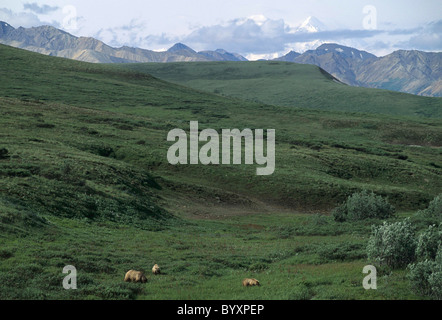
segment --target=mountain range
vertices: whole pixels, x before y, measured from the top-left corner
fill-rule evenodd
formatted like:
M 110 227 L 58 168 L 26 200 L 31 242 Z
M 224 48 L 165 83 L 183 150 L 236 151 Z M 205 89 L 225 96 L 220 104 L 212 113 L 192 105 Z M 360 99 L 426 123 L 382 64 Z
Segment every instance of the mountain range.
M 341 81 L 350 85 L 384 89 L 405 92 L 420 95 L 442 97 L 442 53 L 425 52 L 414 50 L 399 50 L 382 57 L 377 57 L 370 53 L 352 48 L 336 44 L 324 44 L 313 50 L 309 50 L 301 54 L 292 51 L 282 57 L 274 59 L 280 61 L 285 61 L 306 64 L 313 64 L 318 66 L 325 70 Z
M 228 52 L 221 49 L 214 51 L 207 51 L 197 52 L 185 45 L 180 43 L 176 44 L 166 51 L 161 52 L 125 46 L 118 48 L 114 48 L 98 40 L 91 37 L 77 37 L 57 28 L 50 26 L 44 26 L 28 28 L 20 27 L 16 29 L 6 22 L 0 22 L 0 43 L 48 55 L 62 57 L 81 61 L 97 63 L 172 62 L 195 61 L 246 61 L 247 59 L 238 54 Z
M 442 97 L 442 53 L 425 52 L 413 50 L 399 50 L 382 57 L 378 57 L 365 51 L 332 43 L 327 43 L 319 46 L 314 50 L 308 50 L 301 54 L 293 51 L 274 60 L 317 65 L 341 81 L 349 85 L 384 89 L 428 96 Z M 118 48 L 111 47 L 99 40 L 89 37 L 77 37 L 66 32 L 50 26 L 44 26 L 28 28 L 15 28 L 5 22 L 0 22 L 0 43 L 48 55 L 95 63 L 127 63 L 162 62 L 219 61 L 247 61 L 247 59 L 239 54 L 220 49 L 213 51 L 202 51 L 198 52 L 181 43 L 177 43 L 167 50 L 161 52 L 125 46 Z M 316 32 L 323 28 L 318 20 L 311 17 L 298 28 L 298 32 Z

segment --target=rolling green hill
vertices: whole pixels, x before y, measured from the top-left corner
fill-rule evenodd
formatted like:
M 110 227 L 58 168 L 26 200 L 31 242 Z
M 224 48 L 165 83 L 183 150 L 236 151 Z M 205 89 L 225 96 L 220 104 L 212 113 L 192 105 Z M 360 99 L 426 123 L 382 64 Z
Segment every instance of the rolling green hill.
M 404 271 L 396 272 L 389 280 L 399 290 L 380 284 L 379 291 L 367 293 L 353 283 L 360 283 L 362 267 L 366 264 L 365 243 L 374 221 L 355 223 L 336 223 L 330 216 L 305 213 L 328 213 L 354 191 L 369 189 L 389 198 L 399 211 L 399 217 L 410 215 L 410 210 L 422 209 L 442 188 L 441 119 L 432 118 L 306 109 L 264 104 L 205 92 L 160 80 L 143 72 L 128 70 L 118 65 L 99 65 L 46 56 L 0 45 L 0 299 L 223 299 L 284 299 L 321 298 L 326 299 L 415 298 L 406 283 Z M 190 120 L 198 120 L 201 128 L 259 128 L 276 130 L 276 170 L 271 176 L 256 176 L 256 165 L 170 165 L 165 157 L 171 142 L 166 142 L 167 133 L 175 127 L 188 131 Z M 126 271 L 133 268 L 148 271 L 155 262 L 165 271 L 159 278 L 150 276 L 146 285 L 124 283 L 122 279 Z M 79 273 L 79 289 L 74 292 L 61 289 L 62 267 L 69 264 L 75 265 Z M 263 287 L 245 291 L 239 284 L 245 276 L 255 276 L 263 282 Z M 370 101 L 360 96 L 357 103 L 369 105 Z
M 148 73 L 162 79 L 197 89 L 233 97 L 274 105 L 337 111 L 364 112 L 394 115 L 415 115 L 429 117 L 442 117 L 442 100 L 383 90 L 369 90 L 365 88 L 348 86 L 338 82 L 330 75 L 318 67 L 311 65 L 306 65 L 280 61 L 261 61 L 257 62 L 201 62 L 161 64 L 153 63 L 124 65 L 124 68 Z
M 77 125 L 75 121 L 68 123 L 74 126 L 66 139 L 58 132 L 59 128 L 68 131 L 69 125 L 51 123 L 50 116 L 36 116 L 33 120 L 25 118 L 24 123 L 34 124 L 36 137 L 42 131 L 64 145 L 94 154 L 109 153 L 122 163 L 144 167 L 148 173 L 170 178 L 177 183 L 208 187 L 222 191 L 229 190 L 241 196 L 259 199 L 297 209 L 328 209 L 344 198 L 351 191 L 366 188 L 374 189 L 389 196 L 399 204 L 412 208 L 433 196 L 441 182 L 438 177 L 440 161 L 440 143 L 441 139 L 440 120 L 397 118 L 366 114 L 330 112 L 272 106 L 219 96 L 164 82 L 144 73 L 124 70 L 119 66 L 90 64 L 40 55 L 3 46 L 0 52 L 3 73 L 6 77 L 0 84 L 3 97 L 43 106 L 57 104 L 73 107 L 111 112 L 114 116 L 103 116 L 104 120 L 87 117 Z M 272 176 L 255 176 L 255 166 L 173 166 L 168 164 L 166 157 L 167 148 L 172 144 L 166 141 L 167 132 L 173 128 L 188 129 L 190 120 L 198 120 L 201 128 L 274 128 L 277 133 L 276 159 L 278 167 Z M 93 124 L 108 125 L 106 134 L 101 133 L 104 129 L 96 128 Z M 13 153 L 16 144 L 12 140 L 9 147 Z M 120 141 L 127 136 L 132 142 Z M 16 119 L 10 123 L 18 124 L 20 120 Z M 318 70 L 309 65 L 307 69 Z M 350 90 L 359 88 L 344 87 Z M 365 104 L 370 105 L 370 99 Z

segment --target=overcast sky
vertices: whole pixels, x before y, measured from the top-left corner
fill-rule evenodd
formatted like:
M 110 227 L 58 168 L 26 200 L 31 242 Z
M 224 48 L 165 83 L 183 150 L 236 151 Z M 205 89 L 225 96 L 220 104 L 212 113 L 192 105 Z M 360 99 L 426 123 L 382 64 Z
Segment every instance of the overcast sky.
M 129 0 L 121 1 L 87 0 L 0 0 L 0 20 L 7 22 L 14 27 L 30 27 L 48 24 L 64 30 L 76 36 L 89 36 L 97 38 L 114 47 L 125 45 L 155 50 L 163 50 L 178 42 L 182 42 L 197 50 L 214 50 L 219 48 L 238 53 L 253 59 L 279 56 L 293 50 L 300 52 L 314 48 L 325 42 L 334 42 L 354 47 L 382 56 L 398 49 L 415 49 L 427 51 L 442 51 L 442 0 L 403 0 L 399 1 L 383 0 L 342 0 L 338 1 L 324 0 L 242 0 L 181 0 L 155 1 Z M 299 30 L 299 26 L 310 16 L 314 17 L 313 25 Z

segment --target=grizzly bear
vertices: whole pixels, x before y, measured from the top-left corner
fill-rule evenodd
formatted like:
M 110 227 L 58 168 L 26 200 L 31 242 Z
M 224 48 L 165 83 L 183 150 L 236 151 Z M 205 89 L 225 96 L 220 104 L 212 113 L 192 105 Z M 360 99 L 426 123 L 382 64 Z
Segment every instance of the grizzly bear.
M 126 274 L 124 278 L 124 281 L 127 282 L 139 282 L 143 283 L 147 282 L 147 279 L 143 272 L 134 270 L 129 270 Z
M 155 264 L 152 269 L 152 273 L 155 274 L 160 274 L 160 269 L 158 265 L 156 264 Z
M 247 278 L 243 280 L 242 285 L 246 287 L 249 286 L 260 286 L 260 284 L 258 280 L 254 279 Z

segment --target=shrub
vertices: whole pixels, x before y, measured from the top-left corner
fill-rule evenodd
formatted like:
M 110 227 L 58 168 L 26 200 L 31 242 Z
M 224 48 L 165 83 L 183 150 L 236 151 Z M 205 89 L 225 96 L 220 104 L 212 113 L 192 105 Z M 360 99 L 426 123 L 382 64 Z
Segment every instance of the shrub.
M 355 193 L 348 197 L 346 201 L 332 211 L 335 220 L 341 222 L 348 220 L 362 220 L 372 218 L 378 218 L 385 219 L 393 216 L 395 212 L 395 208 L 385 199 L 380 196 L 375 195 L 372 191 L 370 194 L 367 190 L 364 190 L 359 193 Z
M 37 124 L 37 127 L 40 128 L 47 128 L 51 129 L 56 127 L 55 126 L 54 124 L 44 123 L 41 123 Z
M 442 221 L 442 194 L 440 194 L 437 196 L 431 201 L 426 209 L 418 211 L 418 215 L 421 216 L 429 218 L 435 218 L 438 222 Z
M 8 259 L 14 256 L 13 252 L 10 250 L 4 249 L 0 249 L 0 259 Z
M 422 295 L 427 295 L 432 296 L 432 286 L 436 279 L 432 279 L 432 283 L 430 285 L 430 276 L 432 276 L 438 266 L 436 262 L 429 260 L 424 261 L 408 265 L 409 272 L 408 276 L 407 276 L 411 283 L 412 288 L 417 294 Z
M 380 265 L 384 264 L 393 268 L 403 267 L 412 262 L 415 257 L 416 243 L 414 230 L 408 218 L 402 222 L 390 223 L 385 222 L 381 225 L 377 227 L 373 227 L 372 234 L 368 242 L 367 251 L 368 258 Z
M 429 276 L 428 281 L 431 288 L 431 296 L 436 299 L 441 300 L 442 300 L 442 269 L 441 265 L 438 265 L 438 269 L 439 271 L 434 272 Z
M 111 147 L 107 145 L 103 145 L 94 145 L 90 146 L 90 151 L 94 154 L 104 157 L 108 157 L 115 158 L 115 150 Z
M 432 225 L 418 237 L 416 253 L 417 258 L 423 261 L 428 259 L 431 260 L 435 260 L 438 250 L 438 248 L 442 246 L 442 224 L 437 228 L 436 225 Z
M 412 264 L 408 266 L 409 271 L 408 278 L 410 280 L 413 290 L 418 294 L 428 296 L 435 299 L 442 299 L 442 246 L 439 246 L 435 260 L 427 260 Z
M 5 159 L 9 158 L 9 151 L 5 148 L 1 148 L 0 151 L 0 159 Z

